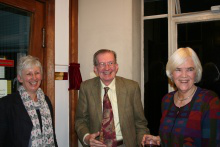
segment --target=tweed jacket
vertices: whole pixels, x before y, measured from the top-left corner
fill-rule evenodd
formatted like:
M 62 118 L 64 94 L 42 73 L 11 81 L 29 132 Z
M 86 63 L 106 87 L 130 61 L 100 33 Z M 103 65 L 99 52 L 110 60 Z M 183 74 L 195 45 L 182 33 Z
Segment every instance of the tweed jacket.
M 33 125 L 26 109 L 21 99 L 19 92 L 17 90 L 17 92 L 4 97 L 0 99 L 0 147 L 28 147 L 29 140 L 30 138 Z M 51 115 L 52 115 L 52 121 L 53 119 L 53 112 L 51 103 L 48 97 L 46 96 L 45 95 L 45 99 L 49 107 Z M 55 135 L 55 129 L 54 132 L 54 136 L 55 146 L 57 146 L 56 136 Z M 53 128 L 54 130 L 54 125 Z
M 144 134 L 149 134 L 149 130 L 147 127 L 147 121 L 145 118 L 143 108 L 141 101 L 141 97 L 140 90 L 139 86 L 137 82 L 120 77 L 116 77 L 116 91 L 118 106 L 119 120 L 122 134 L 124 143 L 125 143 L 126 147 L 131 147 L 140 146 L 142 139 Z M 75 118 L 75 128 L 79 138 L 82 144 L 86 146 L 83 142 L 83 138 L 86 133 L 96 133 L 101 130 L 102 114 L 101 91 L 101 84 L 99 76 L 81 83 L 78 102 L 77 107 Z

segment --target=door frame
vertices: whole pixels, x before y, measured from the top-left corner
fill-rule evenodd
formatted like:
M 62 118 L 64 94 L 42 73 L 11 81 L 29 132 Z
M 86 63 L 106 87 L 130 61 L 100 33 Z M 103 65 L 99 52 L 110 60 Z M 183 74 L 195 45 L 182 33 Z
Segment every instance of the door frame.
M 78 0 L 69 0 L 69 63 L 78 63 Z M 76 108 L 78 97 L 78 90 L 69 90 L 69 146 L 72 147 L 78 147 L 78 137 L 75 130 L 75 116 Z
M 55 64 L 55 0 L 38 0 L 38 2 L 40 2 L 44 3 L 45 9 L 45 14 L 46 14 L 44 19 L 45 23 L 46 34 L 45 35 L 45 44 L 46 48 L 44 48 L 43 67 L 43 73 L 44 71 L 43 78 L 43 90 L 48 97 L 50 98 L 53 108 L 53 115 L 55 119 L 55 82 L 54 78 Z M 15 7 L 34 13 L 36 11 L 36 7 L 35 6 L 36 0 L 0 0 L 0 2 Z

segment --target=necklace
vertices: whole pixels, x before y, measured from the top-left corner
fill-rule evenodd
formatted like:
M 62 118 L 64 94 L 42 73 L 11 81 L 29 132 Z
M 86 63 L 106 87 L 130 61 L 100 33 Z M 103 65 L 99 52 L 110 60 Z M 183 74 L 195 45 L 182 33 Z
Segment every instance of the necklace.
M 178 92 L 177 97 L 178 101 L 182 101 L 181 102 L 186 100 L 190 98 L 191 96 L 195 94 L 197 87 L 196 87 L 194 91 L 192 92 L 193 93 L 188 96 L 188 97 L 181 99 L 179 98 L 179 94 Z

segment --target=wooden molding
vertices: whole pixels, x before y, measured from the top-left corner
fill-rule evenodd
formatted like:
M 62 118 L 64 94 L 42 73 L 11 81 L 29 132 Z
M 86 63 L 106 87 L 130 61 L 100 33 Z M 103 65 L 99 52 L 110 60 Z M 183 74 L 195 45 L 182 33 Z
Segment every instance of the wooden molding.
M 53 107 L 54 113 L 54 120 L 55 118 L 55 82 L 54 78 L 55 66 L 55 0 L 47 0 L 46 3 L 46 20 L 45 24 L 46 32 L 46 48 L 44 58 L 44 66 L 47 67 L 43 70 L 45 71 L 44 78 L 44 89 L 46 94 L 47 94 L 51 101 Z
M 22 8 L 20 9 L 26 10 L 31 12 L 35 12 L 35 0 L 0 0 L 1 3 L 2 1 L 2 3 L 10 5 L 17 8 Z
M 78 63 L 78 0 L 69 0 L 69 31 L 70 29 L 69 34 L 69 62 L 72 63 Z M 70 147 L 78 147 L 78 138 L 74 128 L 75 124 L 75 115 L 76 107 L 78 96 L 78 91 L 76 90 L 70 90 L 69 95 L 69 130 L 69 137 Z

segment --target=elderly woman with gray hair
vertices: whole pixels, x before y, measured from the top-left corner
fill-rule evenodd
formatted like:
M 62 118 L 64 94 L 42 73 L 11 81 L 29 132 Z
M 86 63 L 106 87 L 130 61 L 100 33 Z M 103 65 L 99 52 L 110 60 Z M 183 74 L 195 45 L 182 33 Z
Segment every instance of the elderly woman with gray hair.
M 29 55 L 21 58 L 20 59 L 17 66 L 17 78 L 21 85 L 16 93 L 11 94 L 4 97 L 0 99 L 0 146 L 3 147 L 47 147 L 53 147 L 57 145 L 53 122 L 53 112 L 51 103 L 48 97 L 44 93 L 40 87 L 43 72 L 41 64 L 37 58 Z
M 199 59 L 194 51 L 190 48 L 180 48 L 174 52 L 169 59 L 166 67 L 166 71 L 167 75 L 176 86 L 176 90 L 165 95 L 162 100 L 162 115 L 159 132 L 161 140 L 161 145 L 164 147 L 178 146 L 197 147 L 215 147 L 220 146 L 220 102 L 218 96 L 213 92 L 196 86 L 195 84 L 201 80 L 202 74 L 202 67 Z

